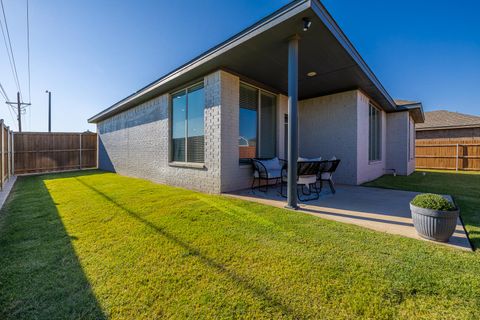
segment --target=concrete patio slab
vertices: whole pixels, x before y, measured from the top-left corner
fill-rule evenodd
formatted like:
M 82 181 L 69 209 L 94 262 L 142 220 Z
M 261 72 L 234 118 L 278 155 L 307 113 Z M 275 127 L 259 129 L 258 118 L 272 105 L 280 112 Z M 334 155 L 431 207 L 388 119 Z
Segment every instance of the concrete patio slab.
M 419 193 L 405 191 L 342 185 L 336 187 L 337 193 L 332 195 L 326 187 L 322 192 L 320 199 L 306 202 L 300 203 L 300 211 L 323 218 L 357 225 L 374 230 L 432 242 L 464 250 L 472 250 L 466 232 L 460 219 L 458 221 L 456 231 L 448 243 L 433 242 L 420 237 L 414 228 L 408 203 Z M 260 191 L 245 190 L 228 194 L 234 197 L 282 208 L 286 205 L 286 199 L 280 196 L 277 188 L 269 188 L 268 194 Z

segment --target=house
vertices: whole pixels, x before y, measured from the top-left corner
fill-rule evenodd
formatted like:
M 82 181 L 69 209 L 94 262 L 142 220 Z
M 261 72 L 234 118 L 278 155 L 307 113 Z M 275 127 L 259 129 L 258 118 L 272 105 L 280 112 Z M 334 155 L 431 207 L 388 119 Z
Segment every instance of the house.
M 357 185 L 395 171 L 399 174 L 408 175 L 415 169 L 415 159 L 412 151 L 415 139 L 414 124 L 424 120 L 421 103 L 398 103 L 393 100 L 322 4 L 316 0 L 296 0 L 175 70 L 90 118 L 89 122 L 97 124 L 99 144 L 99 168 L 126 175 L 145 178 L 158 182 L 213 193 L 229 192 L 249 187 L 252 180 L 252 169 L 248 159 L 254 156 L 263 158 L 276 157 L 287 159 L 293 169 L 299 156 L 330 158 L 334 156 L 342 160 L 335 177 L 337 183 Z M 291 170 L 289 185 L 289 205 L 296 206 L 291 194 L 295 173 Z
M 467 140 L 475 140 L 480 141 L 480 116 L 464 114 L 456 112 L 452 112 L 445 110 L 438 110 L 425 113 L 425 122 L 416 124 L 416 138 L 419 140 L 438 140 L 436 139 L 445 140 L 455 140 L 460 139 L 464 141 Z

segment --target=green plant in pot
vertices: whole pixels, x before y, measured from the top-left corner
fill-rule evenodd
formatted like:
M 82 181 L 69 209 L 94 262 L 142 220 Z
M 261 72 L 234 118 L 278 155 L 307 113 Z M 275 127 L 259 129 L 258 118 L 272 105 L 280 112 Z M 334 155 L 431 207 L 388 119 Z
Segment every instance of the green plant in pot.
M 437 194 L 419 194 L 411 201 L 410 206 L 413 221 L 415 228 L 419 235 L 427 239 L 442 242 L 447 242 L 454 232 L 456 227 L 459 214 L 459 209 L 451 202 L 442 196 Z

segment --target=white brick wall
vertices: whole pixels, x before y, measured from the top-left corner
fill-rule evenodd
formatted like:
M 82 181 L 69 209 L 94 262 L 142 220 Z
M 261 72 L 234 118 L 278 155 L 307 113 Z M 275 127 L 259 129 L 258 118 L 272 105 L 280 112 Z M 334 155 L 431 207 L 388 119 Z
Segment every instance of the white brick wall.
M 169 104 L 169 94 L 162 95 L 112 117 L 98 124 L 98 128 L 100 143 L 100 168 L 115 171 L 120 174 L 148 179 L 157 182 L 212 193 L 219 193 L 221 189 L 220 181 L 221 123 L 221 82 L 220 71 L 208 75 L 204 78 L 205 98 L 206 105 L 204 114 L 205 128 L 205 168 L 190 168 L 176 167 L 169 165 L 169 120 L 168 116 Z
M 358 90 L 357 92 L 358 99 L 357 106 L 357 163 L 357 184 L 361 184 L 375 179 L 385 174 L 387 166 L 387 127 L 386 114 L 384 111 L 380 111 L 381 121 L 381 159 L 378 161 L 369 162 L 369 98 Z
M 410 139 L 410 143 L 414 145 L 415 143 L 415 132 L 411 127 L 415 124 L 408 111 L 392 113 L 387 115 L 387 167 L 390 169 L 395 169 L 399 175 L 409 175 L 415 170 L 415 159 L 409 159 L 409 146 L 408 139 Z M 413 135 L 409 136 L 409 129 L 413 131 Z
M 349 91 L 336 94 L 299 101 L 299 155 L 303 157 L 314 158 L 321 156 L 324 159 L 330 159 L 334 156 L 342 160 L 335 174 L 335 181 L 340 183 L 357 185 L 357 91 Z
M 205 107 L 204 118 L 205 128 L 205 168 L 189 168 L 172 166 L 169 162 L 169 94 L 162 95 L 112 117 L 98 124 L 99 140 L 99 168 L 116 172 L 120 174 L 148 179 L 157 182 L 212 193 L 228 192 L 249 187 L 252 180 L 252 170 L 250 165 L 240 165 L 238 144 L 239 130 L 239 77 L 223 71 L 217 71 L 204 77 Z M 358 91 L 350 91 L 306 100 L 299 102 L 299 140 L 300 155 L 306 157 L 322 157 L 327 159 L 334 156 L 343 160 L 335 176 L 338 183 L 357 184 L 370 180 L 382 175 L 387 165 L 387 157 L 392 157 L 386 145 L 398 138 L 403 151 L 403 135 L 409 131 L 391 126 L 387 139 L 387 128 L 390 124 L 386 114 L 382 112 L 382 161 L 375 163 L 368 163 L 368 98 Z M 285 158 L 284 142 L 284 116 L 287 111 L 287 97 L 280 94 L 277 98 L 277 153 L 281 158 Z M 409 173 L 414 164 L 404 161 L 403 168 Z

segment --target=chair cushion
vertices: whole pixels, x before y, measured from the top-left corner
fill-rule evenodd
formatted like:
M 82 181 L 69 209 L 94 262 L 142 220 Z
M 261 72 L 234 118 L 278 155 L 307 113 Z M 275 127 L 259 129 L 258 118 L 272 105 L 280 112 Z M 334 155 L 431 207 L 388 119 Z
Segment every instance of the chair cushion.
M 267 178 L 269 179 L 280 178 L 281 176 L 281 169 L 277 169 L 279 170 L 268 170 L 267 173 Z M 254 173 L 254 177 L 257 178 L 259 178 L 259 174 L 258 171 L 255 171 Z
M 298 161 L 303 162 L 317 162 L 322 160 L 322 157 L 312 158 L 300 157 L 299 156 Z
M 279 160 L 278 157 L 277 157 L 267 160 L 262 160 L 260 161 L 265 167 L 267 171 L 276 170 L 281 170 L 281 168 L 282 168 Z
M 297 182 L 297 184 L 301 184 L 305 185 L 314 184 L 316 183 L 316 180 L 317 176 L 315 175 L 305 175 L 303 176 L 299 176 Z

